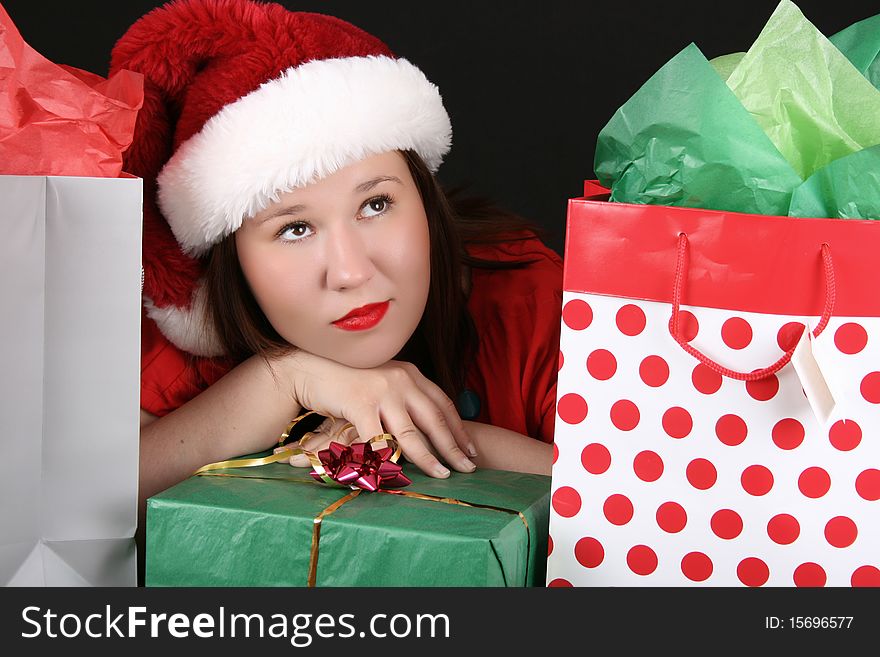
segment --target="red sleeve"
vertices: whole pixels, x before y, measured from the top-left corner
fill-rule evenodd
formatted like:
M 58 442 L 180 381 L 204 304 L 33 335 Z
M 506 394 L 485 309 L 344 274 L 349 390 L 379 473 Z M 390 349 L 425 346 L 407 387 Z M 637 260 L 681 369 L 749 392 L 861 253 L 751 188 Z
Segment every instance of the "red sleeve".
M 536 260 L 522 269 L 496 270 L 473 268 L 471 293 L 468 304 L 479 336 L 478 352 L 468 374 L 468 386 L 476 392 L 481 402 L 479 421 L 503 427 L 548 442 L 553 442 L 558 364 L 562 285 L 562 259 L 536 239 L 468 248 L 471 255 L 488 260 Z
M 154 415 L 161 417 L 181 406 L 196 396 L 222 376 L 231 368 L 231 364 L 220 360 L 194 357 L 177 348 L 165 338 L 154 321 L 144 311 L 142 317 L 141 394 L 141 408 Z

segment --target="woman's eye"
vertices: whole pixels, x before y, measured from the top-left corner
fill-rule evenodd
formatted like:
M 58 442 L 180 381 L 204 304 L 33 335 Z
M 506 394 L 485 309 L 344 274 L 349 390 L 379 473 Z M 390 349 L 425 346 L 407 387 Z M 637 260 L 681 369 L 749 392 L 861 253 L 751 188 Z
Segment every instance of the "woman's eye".
M 362 216 L 367 217 L 372 217 L 377 216 L 387 211 L 390 204 L 390 199 L 386 197 L 380 196 L 369 200 L 363 207 L 362 212 Z
M 303 223 L 295 223 L 285 226 L 279 233 L 279 238 L 285 241 L 291 242 L 300 240 L 310 236 L 313 232 L 311 227 L 307 224 Z

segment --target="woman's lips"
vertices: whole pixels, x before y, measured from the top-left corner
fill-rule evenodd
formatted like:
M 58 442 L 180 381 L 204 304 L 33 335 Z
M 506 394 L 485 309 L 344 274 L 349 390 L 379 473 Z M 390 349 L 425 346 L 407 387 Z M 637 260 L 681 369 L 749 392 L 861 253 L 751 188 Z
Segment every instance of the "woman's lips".
M 376 326 L 384 317 L 389 307 L 389 301 L 385 301 L 380 303 L 369 304 L 352 310 L 348 314 L 341 318 L 332 322 L 333 325 L 344 330 L 351 331 L 361 331 L 370 329 Z

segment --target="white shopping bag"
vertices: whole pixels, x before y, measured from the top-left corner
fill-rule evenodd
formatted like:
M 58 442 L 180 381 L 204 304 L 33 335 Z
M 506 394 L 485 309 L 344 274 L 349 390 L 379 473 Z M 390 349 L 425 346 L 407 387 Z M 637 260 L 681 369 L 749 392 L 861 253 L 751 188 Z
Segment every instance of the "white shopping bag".
M 553 469 L 547 584 L 554 586 L 879 586 L 880 580 L 880 301 L 876 286 L 876 260 L 880 247 L 880 222 L 759 216 L 668 207 L 631 205 L 584 198 L 570 201 L 555 441 L 558 453 Z M 805 324 L 815 332 L 812 360 L 799 351 L 801 372 L 789 360 Z M 681 303 L 676 327 L 670 323 L 676 301 Z
M 136 585 L 134 533 L 136 525 L 139 417 L 139 368 L 142 180 L 138 179 L 25 176 L 0 176 L 0 297 L 3 307 L 0 325 L 0 584 L 16 586 Z

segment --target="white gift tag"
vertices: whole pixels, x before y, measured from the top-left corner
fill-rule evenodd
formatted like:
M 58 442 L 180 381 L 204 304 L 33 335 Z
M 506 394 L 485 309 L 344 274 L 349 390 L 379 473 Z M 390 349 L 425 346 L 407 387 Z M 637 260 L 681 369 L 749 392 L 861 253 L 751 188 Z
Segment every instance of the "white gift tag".
M 805 329 L 792 356 L 791 360 L 813 412 L 821 426 L 825 427 L 834 410 L 836 403 L 829 382 L 813 351 L 813 338 L 812 331 L 809 325 L 805 325 Z

